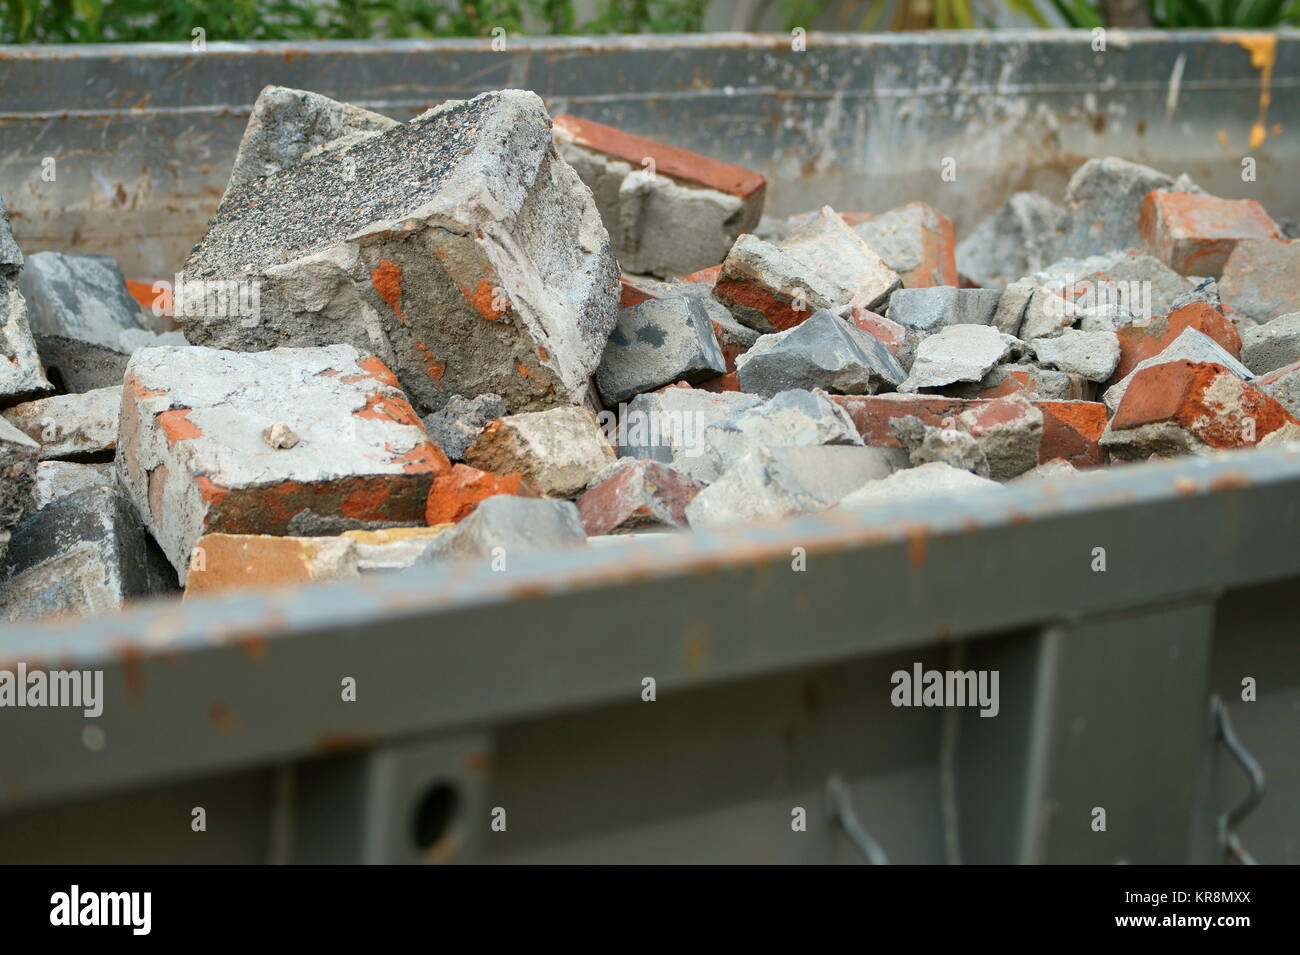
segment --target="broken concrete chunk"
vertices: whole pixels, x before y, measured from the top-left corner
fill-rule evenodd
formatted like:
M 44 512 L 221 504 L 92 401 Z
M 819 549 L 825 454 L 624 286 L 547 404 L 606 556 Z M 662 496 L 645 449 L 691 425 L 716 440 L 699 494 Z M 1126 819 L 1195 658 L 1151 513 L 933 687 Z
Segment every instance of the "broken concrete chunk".
M 952 222 L 935 208 L 923 202 L 912 202 L 856 223 L 851 226 L 880 257 L 889 268 L 899 273 L 905 288 L 920 288 L 943 285 L 954 286 L 959 283 L 954 248 L 954 231 Z
M 358 572 L 362 574 L 403 569 L 412 566 L 428 551 L 434 541 L 453 526 L 448 523 L 425 527 L 403 527 L 374 530 L 351 530 L 344 533 L 341 537 L 353 541 Z
M 908 377 L 897 389 L 902 392 L 914 392 L 926 387 L 938 387 L 962 381 L 973 382 L 981 380 L 1019 344 L 1017 340 L 986 325 L 959 324 L 946 326 L 920 342 Z
M 823 279 L 781 249 L 751 235 L 741 235 L 728 253 L 713 289 L 714 298 L 727 308 L 739 323 L 765 334 L 786 330 L 807 319 L 816 310 L 835 307 L 842 290 L 838 284 Z
M 943 499 L 973 491 L 1001 489 L 1002 485 L 985 477 L 978 476 L 969 470 L 951 466 L 941 461 L 935 461 L 896 472 L 882 479 L 868 482 L 839 501 L 839 508 L 864 508 L 906 500 L 935 498 Z
M 498 418 L 505 416 L 507 412 L 504 400 L 498 395 L 485 394 L 472 398 L 453 395 L 440 410 L 424 417 L 423 423 L 430 438 L 435 445 L 439 446 L 451 461 L 461 461 L 470 445 L 474 442 L 485 425 Z
M 1160 364 L 1140 370 L 1133 377 L 1116 412 L 1100 441 L 1114 458 L 1137 459 L 1253 446 L 1276 433 L 1281 440 L 1300 439 L 1300 425 L 1276 399 L 1219 365 L 1180 360 Z
M 1300 362 L 1277 369 L 1253 381 L 1252 384 L 1281 403 L 1292 416 L 1300 420 Z
M 439 107 L 381 134 L 270 175 L 236 184 L 227 191 L 206 236 L 189 256 L 182 274 L 185 307 L 176 316 L 194 342 L 243 350 L 344 343 L 375 353 L 391 367 L 421 412 L 438 410 L 450 395 L 499 394 L 513 412 L 582 403 L 614 322 L 619 299 L 618 269 L 589 190 L 555 151 L 543 102 L 532 92 L 505 89 Z M 211 290 L 225 290 L 241 308 L 218 308 Z
M 1055 458 L 1037 466 L 1014 479 L 1009 483 L 1018 484 L 1029 484 L 1046 481 L 1050 482 L 1073 477 L 1081 473 L 1071 462 L 1059 458 Z
M 12 621 L 35 619 L 52 615 L 78 615 L 107 613 L 120 609 L 127 600 L 175 590 L 177 579 L 147 533 L 131 502 L 113 487 L 91 486 L 61 497 L 35 512 L 14 530 L 0 565 L 0 618 Z
M 1053 366 L 1062 372 L 1078 375 L 1089 381 L 1103 382 L 1110 378 L 1120 360 L 1120 347 L 1116 334 L 1112 331 L 1082 331 L 1066 327 L 1059 336 L 1036 339 L 1029 342 L 1040 363 Z
M 0 403 L 9 403 L 49 393 L 54 389 L 45 375 L 35 342 L 29 326 L 26 305 L 16 285 L 8 278 L 0 276 Z
M 39 444 L 4 420 L 0 418 L 0 533 L 7 531 L 21 521 L 34 507 L 35 476 L 39 452 Z
M 111 463 L 86 464 L 55 460 L 39 462 L 36 467 L 34 492 L 35 496 L 34 509 L 39 509 L 60 498 L 87 487 L 96 486 L 114 486 L 113 467 Z
M 507 416 L 489 424 L 465 453 L 465 462 L 473 467 L 500 475 L 521 473 L 541 494 L 561 498 L 574 497 L 583 491 L 597 474 L 615 458 L 614 451 L 607 442 L 591 412 L 581 408 L 567 406 L 543 411 Z
M 110 456 L 116 445 L 122 390 L 119 386 L 93 390 L 78 394 L 66 394 L 26 402 L 4 410 L 3 418 L 40 444 L 40 460 L 85 460 Z
M 901 279 L 834 210 L 826 206 L 793 232 L 780 246 L 782 251 L 806 270 L 837 289 L 833 306 L 855 305 L 871 310 L 882 304 L 890 294 L 901 286 Z
M 978 285 L 989 288 L 1001 287 L 1020 277 L 1041 269 L 1055 257 L 1056 228 L 1063 212 L 1061 207 L 1036 192 L 1020 192 L 1013 195 L 960 242 L 956 249 L 956 263 L 959 270 Z M 1014 329 L 1000 328 L 1010 334 L 1017 334 Z
M 1171 305 L 1171 311 L 1177 310 L 1187 305 L 1199 302 L 1207 304 L 1222 314 L 1223 310 L 1218 291 L 1218 282 L 1212 278 L 1204 278 L 1190 290 L 1179 295 L 1174 298 Z
M 67 391 L 80 393 L 106 387 L 120 386 L 125 365 L 135 349 L 157 345 L 185 345 L 186 339 L 178 332 L 157 334 L 141 326 L 142 309 L 128 291 L 123 276 L 114 259 L 104 256 L 44 252 L 29 256 L 19 284 L 27 303 L 31 330 L 48 375 Z
M 1300 360 L 1300 311 L 1273 318 L 1265 324 L 1244 328 L 1243 333 L 1242 361 L 1255 375 L 1262 375 Z
M 942 393 L 953 397 L 990 399 L 1016 393 L 1032 399 L 1087 400 L 1091 393 L 1091 386 L 1082 376 L 1028 364 L 1002 364 L 995 367 L 978 383 L 957 383 L 943 388 Z
M 422 522 L 432 476 L 450 469 L 445 456 L 432 445 L 391 372 L 379 360 L 345 345 L 244 354 L 199 347 L 142 349 L 128 364 L 117 444 L 117 475 L 183 581 L 193 545 L 203 534 L 212 532 L 315 536 L 366 526 Z M 264 429 L 277 421 L 289 426 L 301 439 L 290 449 L 271 448 L 263 439 Z
M 1300 311 L 1300 284 L 1295 279 L 1300 273 L 1300 240 L 1247 239 L 1238 242 L 1224 267 L 1218 290 L 1224 304 L 1240 317 L 1259 323 L 1265 323 L 1280 316 Z
M 928 331 L 937 331 L 944 326 L 965 324 L 988 325 L 993 321 L 1002 292 L 994 289 L 965 289 L 946 286 L 918 289 L 901 289 L 891 296 L 887 315 L 889 319 L 907 327 Z
M 452 524 L 463 520 L 487 498 L 501 494 L 510 494 L 529 497 L 541 497 L 539 492 L 521 473 L 495 474 L 457 463 L 449 472 L 435 476 L 426 505 L 425 520 L 428 525 Z
M 1033 468 L 1039 463 L 1045 418 L 1041 409 L 1020 395 L 1010 395 L 963 411 L 957 417 L 957 426 L 974 437 L 988 464 L 988 476 L 999 481 L 1009 480 Z
M 255 102 L 237 152 L 228 189 L 251 179 L 271 175 L 326 151 L 344 149 L 384 132 L 399 124 L 395 120 L 361 108 L 333 100 L 317 93 L 272 85 L 263 88 Z
M 718 473 L 722 473 L 756 447 L 845 444 L 861 445 L 861 438 L 848 415 L 822 391 L 791 390 L 780 393 L 761 405 L 740 412 L 733 417 L 709 426 L 704 431 L 704 442 Z
M 560 153 L 589 187 L 613 241 L 615 254 L 625 270 L 668 277 L 682 275 L 720 263 L 738 236 L 757 228 L 763 208 L 766 181 L 759 173 L 576 117 L 561 114 L 554 119 L 554 137 Z
M 1086 161 L 1072 176 L 1067 187 L 1056 257 L 1071 256 L 1080 257 L 1144 247 L 1140 224 L 1143 205 L 1147 195 L 1154 190 L 1172 188 L 1176 184 L 1172 178 L 1152 168 L 1114 157 Z
M 1 195 L 0 197 L 0 278 L 7 279 L 16 279 L 24 263 L 23 255 L 12 234 L 8 210 Z
M 485 499 L 471 515 L 437 538 L 419 559 L 418 563 L 440 563 L 453 560 L 490 561 L 493 569 L 507 571 L 516 557 L 532 553 L 585 546 L 586 538 L 577 507 L 568 501 L 525 498 L 511 495 L 499 495 Z
M 885 477 L 894 471 L 897 459 L 888 449 L 845 446 L 811 445 L 807 446 L 755 447 L 716 481 L 697 495 L 686 508 L 686 515 L 691 527 L 723 526 L 749 520 L 769 520 L 817 511 L 829 507 L 865 483 Z
M 889 422 L 892 431 L 907 452 L 912 465 L 917 466 L 938 462 L 985 477 L 989 474 L 988 462 L 983 451 L 972 435 L 956 428 L 928 426 L 917 416 L 899 416 Z
M 717 342 L 707 310 L 699 299 L 686 296 L 650 300 L 620 312 L 596 373 L 597 388 L 606 405 L 616 405 L 638 394 L 678 381 L 697 383 L 726 372 L 726 362 Z
M 1037 287 L 1032 281 L 1016 281 L 1008 284 L 1002 292 L 990 323 L 997 330 L 1014 337 L 1020 337 L 1022 323 L 1029 303 Z
M 588 536 L 623 534 L 660 529 L 687 527 L 685 511 L 688 504 L 704 488 L 703 484 L 668 466 L 654 461 L 622 458 L 603 472 L 577 502 L 579 513 Z
M 819 388 L 845 394 L 873 393 L 883 387 L 897 387 L 907 375 L 884 342 L 851 325 L 828 310 L 821 310 L 799 325 L 786 331 L 762 336 L 736 363 L 740 387 L 745 392 L 770 396 L 786 390 Z
M 763 403 L 761 397 L 733 392 L 714 393 L 692 388 L 668 388 L 659 392 L 640 395 L 627 405 L 618 423 L 617 441 L 619 457 L 651 459 L 665 463 L 695 479 L 707 483 L 719 475 L 712 459 L 705 451 L 704 431 L 710 426 Z
M 1219 278 L 1229 255 L 1241 239 L 1279 239 L 1278 227 L 1255 200 L 1229 200 L 1201 194 L 1153 190 L 1144 200 L 1140 222 L 1140 230 L 1150 252 L 1180 274 Z

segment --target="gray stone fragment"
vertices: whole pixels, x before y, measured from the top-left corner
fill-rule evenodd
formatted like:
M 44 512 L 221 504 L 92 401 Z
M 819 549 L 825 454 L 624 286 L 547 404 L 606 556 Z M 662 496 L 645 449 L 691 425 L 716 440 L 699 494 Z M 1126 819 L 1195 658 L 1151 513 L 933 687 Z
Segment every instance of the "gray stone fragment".
M 39 452 L 39 444 L 0 418 L 0 533 L 7 531 L 21 521 L 34 507 L 35 475 Z
M 500 394 L 512 412 L 583 403 L 618 309 L 618 270 L 590 191 L 554 150 L 548 116 L 539 96 L 521 90 L 501 90 L 441 106 L 381 134 L 264 177 L 245 180 L 227 191 L 206 235 L 184 265 L 185 306 L 176 316 L 194 343 L 255 352 L 277 346 L 352 345 L 378 356 L 392 370 L 420 412 L 437 411 L 451 395 Z M 192 304 L 189 288 L 213 286 L 257 289 L 254 317 L 214 309 L 205 295 Z
M 1019 280 L 1008 284 L 999 299 L 991 323 L 994 328 L 1013 337 L 1020 337 L 1021 327 L 1028 304 L 1037 286 L 1031 281 Z
M 618 457 L 647 458 L 668 464 L 697 480 L 707 483 L 719 475 L 713 460 L 706 452 L 704 433 L 709 426 L 764 403 L 760 397 L 736 392 L 712 392 L 687 388 L 668 388 L 658 392 L 639 395 L 628 404 L 619 420 L 616 435 Z
M 616 405 L 640 393 L 680 381 L 694 384 L 725 373 L 726 366 L 706 308 L 698 298 L 686 296 L 649 300 L 620 311 L 596 373 L 597 389 L 606 405 Z
M 1049 482 L 1076 477 L 1081 473 L 1072 463 L 1060 458 L 1055 458 L 1028 471 L 1013 479 L 1010 483 L 1017 484 L 1031 484 L 1045 481 Z
M 422 420 L 431 441 L 443 451 L 452 462 L 463 461 L 465 453 L 484 427 L 490 422 L 506 415 L 507 411 L 504 401 L 499 395 L 484 394 L 473 398 L 453 395 L 440 410 L 424 417 Z
M 762 405 L 742 411 L 733 417 L 709 426 L 704 431 L 704 443 L 718 473 L 723 472 L 756 447 L 819 445 L 840 444 L 861 446 L 862 439 L 847 412 L 821 391 L 789 390 L 778 394 Z
M 900 289 L 891 295 L 886 317 L 907 327 L 936 332 L 943 326 L 967 324 L 974 325 L 991 325 L 1002 293 L 995 289 L 964 289 L 951 286 L 935 286 L 927 288 Z
M 1126 376 L 1103 393 L 1102 400 L 1112 415 L 1116 412 L 1130 383 L 1137 373 L 1152 366 L 1172 361 L 1187 360 L 1199 363 L 1207 362 L 1221 365 L 1243 380 L 1250 380 L 1253 376 L 1251 370 L 1236 359 L 1215 341 L 1197 329 L 1188 327 L 1184 330 L 1158 354 L 1141 362 Z
M 1080 376 L 1025 363 L 1009 363 L 996 366 L 978 383 L 957 383 L 943 388 L 941 393 L 952 397 L 971 398 L 988 398 L 995 391 L 1001 394 L 1017 392 L 1029 398 L 1039 400 L 1090 400 L 1091 386 Z
M 115 488 L 96 485 L 65 495 L 35 512 L 14 530 L 0 565 L 0 617 L 10 621 L 42 618 L 51 615 L 78 615 L 107 613 L 120 609 L 127 600 L 176 590 L 176 578 L 159 549 L 151 541 L 131 502 Z
M 15 279 L 23 266 L 23 255 L 12 234 L 8 210 L 1 195 L 0 198 L 0 278 Z
M 989 471 L 987 459 L 975 438 L 967 432 L 953 428 L 929 427 L 918 416 L 906 415 L 891 419 L 889 425 L 892 432 L 908 453 L 911 464 L 915 466 L 938 462 L 982 476 L 987 478 Z
M 1177 301 L 1196 289 L 1199 283 L 1181 275 L 1153 256 L 1132 252 L 1118 255 L 1105 269 L 1105 278 L 1123 294 L 1127 289 L 1130 293 L 1126 302 L 1129 311 L 1139 318 L 1146 319 L 1172 311 Z
M 1197 302 L 1204 302 L 1222 313 L 1222 308 L 1216 279 L 1209 277 L 1203 279 L 1191 289 L 1175 296 L 1170 303 L 1170 311 L 1177 310 L 1185 305 Z
M 1035 339 L 1029 343 L 1041 364 L 1049 365 L 1069 374 L 1075 374 L 1094 382 L 1103 382 L 1110 378 L 1120 359 L 1119 339 L 1113 331 L 1082 331 L 1067 327 L 1058 336 Z
M 1242 361 L 1255 375 L 1262 375 L 1300 360 L 1300 312 L 1295 312 L 1272 319 L 1263 325 L 1242 327 Z
M 1113 332 L 1134 322 L 1138 317 L 1128 310 L 1127 306 L 1119 301 L 1100 305 L 1078 309 L 1076 313 L 1076 325 L 1081 332 Z
M 29 326 L 26 304 L 13 280 L 0 275 L 0 402 L 8 403 L 48 393 L 53 390 L 44 373 L 36 345 Z
M 1021 395 L 1011 395 L 968 409 L 957 416 L 956 426 L 974 436 L 988 463 L 989 477 L 1004 482 L 1037 466 L 1042 437 L 1044 418 L 1042 411 Z
M 577 507 L 572 502 L 529 498 L 503 494 L 487 498 L 465 519 L 433 541 L 416 563 L 438 563 L 451 560 L 496 561 L 495 566 L 509 571 L 511 560 L 521 555 L 585 545 L 586 537 Z
M 29 256 L 19 284 L 28 305 L 30 325 L 47 372 L 71 392 L 81 392 L 121 385 L 126 363 L 137 348 L 159 345 L 186 345 L 186 339 L 178 332 L 157 334 L 142 326 L 142 310 L 126 289 L 124 278 L 114 259 L 104 256 L 44 252 Z
M 1254 385 L 1277 400 L 1295 417 L 1300 418 L 1300 362 L 1292 365 L 1277 369 L 1254 381 Z
M 901 284 L 901 277 L 828 205 L 796 229 L 781 245 L 781 250 L 808 271 L 837 289 L 834 302 L 828 307 L 852 304 L 871 310 L 885 301 Z
M 39 509 L 60 498 L 87 487 L 98 486 L 113 486 L 115 482 L 112 463 L 89 464 L 54 460 L 37 463 L 35 475 L 35 509 Z
M 873 394 L 882 387 L 897 387 L 907 375 L 896 358 L 881 341 L 857 329 L 828 310 L 819 310 L 802 323 L 787 331 L 762 336 L 736 362 L 738 380 L 743 392 L 771 396 L 786 390 L 819 388 L 842 394 Z
M 79 460 L 110 457 L 116 444 L 122 387 L 118 386 L 74 394 L 59 395 L 22 403 L 3 411 L 3 418 L 40 444 L 40 460 Z
M 273 174 L 329 150 L 343 149 L 384 132 L 399 124 L 395 120 L 361 108 L 333 100 L 317 93 L 277 86 L 265 86 L 255 102 L 237 152 L 228 188 L 252 179 Z
M 956 247 L 957 266 L 960 272 L 979 285 L 992 288 L 1001 286 L 1016 278 L 1040 269 L 1054 257 L 1055 230 L 1063 212 L 1062 208 L 1036 192 L 1021 192 L 1015 194 L 965 237 Z M 1003 328 L 1011 335 L 1016 330 Z
M 1017 340 L 986 325 L 961 325 L 948 325 L 920 342 L 908 378 L 897 388 L 901 392 L 914 392 L 926 387 L 938 387 L 962 381 L 972 382 L 981 380 L 1011 353 L 1012 348 L 1020 344 Z
M 868 482 L 839 501 L 840 508 L 866 508 L 905 500 L 924 499 L 945 499 L 971 492 L 994 489 L 1001 490 L 1003 486 L 989 479 L 939 461 L 934 461 L 896 472 L 882 479 Z
M 686 508 L 686 516 L 692 527 L 724 526 L 750 520 L 769 520 L 821 510 L 832 505 L 863 484 L 888 476 L 896 468 L 897 458 L 888 448 L 810 445 L 806 446 L 757 447 L 742 458 L 716 481 L 697 495 Z
M 571 406 L 503 417 L 486 427 L 465 454 L 465 462 L 473 467 L 496 474 L 522 473 L 543 495 L 563 498 L 574 497 L 587 487 L 600 471 L 615 460 L 615 454 L 590 411 Z
M 1174 185 L 1174 179 L 1152 168 L 1114 157 L 1086 161 L 1072 176 L 1067 187 L 1060 227 L 1061 235 L 1057 248 L 1057 256 L 1089 256 L 1117 250 L 1139 249 L 1145 246 L 1138 224 L 1144 199 L 1153 189 L 1171 189 Z

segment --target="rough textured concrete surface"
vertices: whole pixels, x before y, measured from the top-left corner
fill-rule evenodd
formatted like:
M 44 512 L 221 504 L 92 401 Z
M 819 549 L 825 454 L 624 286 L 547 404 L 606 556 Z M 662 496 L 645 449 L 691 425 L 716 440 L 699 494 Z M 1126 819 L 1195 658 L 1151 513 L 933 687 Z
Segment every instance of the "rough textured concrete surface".
M 489 424 L 466 452 L 464 461 L 472 467 L 497 474 L 522 474 L 541 494 L 561 498 L 575 497 L 584 490 L 595 476 L 616 457 L 614 451 L 607 442 L 591 412 L 581 408 L 568 406 L 504 417 Z
M 911 499 L 945 499 L 968 492 L 1002 488 L 997 482 L 939 461 L 935 461 L 896 472 L 880 480 L 868 482 L 839 501 L 840 508 L 864 508 Z
M 3 411 L 3 418 L 40 444 L 40 460 L 81 460 L 109 457 L 115 448 L 122 394 L 122 388 L 118 386 L 74 394 L 59 395 L 18 404 Z
M 711 456 L 706 453 L 704 433 L 709 426 L 764 403 L 760 396 L 729 392 L 714 393 L 692 388 L 668 388 L 659 392 L 639 395 L 628 404 L 619 422 L 617 440 L 619 456 L 656 460 L 669 465 L 695 479 L 706 483 L 717 478 L 718 472 Z
M 688 504 L 703 488 L 703 484 L 668 466 L 655 461 L 621 458 L 602 472 L 576 503 L 587 535 L 624 534 L 658 529 L 683 528 L 687 526 L 685 511 Z
M 1242 332 L 1243 343 L 1242 361 L 1255 375 L 1262 375 L 1300 360 L 1300 311 L 1274 318 L 1265 324 L 1245 327 Z M 1296 275 L 1296 281 L 1300 283 L 1300 275 Z
M 952 222 L 938 210 L 924 202 L 912 202 L 853 224 L 853 228 L 881 258 L 889 268 L 900 274 L 904 288 L 916 288 L 959 284 L 954 247 L 955 234 Z
M 1116 334 L 1112 331 L 1083 331 L 1066 327 L 1059 336 L 1036 339 L 1029 342 L 1040 364 L 1048 365 L 1066 373 L 1078 375 L 1090 381 L 1101 383 L 1110 378 L 1120 359 L 1120 348 Z
M 365 526 L 422 522 L 432 477 L 449 469 L 446 457 L 431 443 L 391 372 L 377 359 L 346 345 L 306 349 L 276 349 L 256 354 L 197 347 L 142 349 L 127 367 L 117 445 L 117 475 L 183 581 L 193 545 L 202 534 L 214 532 L 317 536 Z M 274 440 L 276 424 L 293 433 L 295 441 Z
M 29 324 L 26 305 L 17 287 L 11 279 L 0 275 L 0 402 L 5 404 L 48 393 L 53 389 L 45 374 Z
M 511 495 L 499 495 L 487 499 L 467 518 L 437 538 L 419 559 L 419 563 L 440 563 L 448 561 L 486 561 L 496 570 L 508 571 L 514 558 L 532 553 L 585 546 L 586 537 L 577 507 L 568 501 L 525 498 Z
M 1277 226 L 1258 203 L 1250 199 L 1228 200 L 1202 194 L 1154 190 L 1144 200 L 1139 227 L 1149 251 L 1180 274 L 1220 278 L 1225 263 L 1239 240 L 1250 238 L 1276 239 L 1280 237 Z
M 1102 401 L 1113 414 L 1118 408 L 1129 385 L 1139 371 L 1165 362 L 1185 360 L 1201 363 L 1213 363 L 1221 366 L 1243 380 L 1248 380 L 1253 376 L 1251 370 L 1236 359 L 1215 341 L 1194 327 L 1186 327 L 1163 349 L 1155 355 L 1140 362 L 1123 377 L 1103 393 Z
M 1114 458 L 1136 459 L 1256 446 L 1268 438 L 1287 440 L 1300 439 L 1300 425 L 1279 402 L 1261 390 L 1245 382 L 1220 365 L 1183 360 L 1162 363 L 1137 372 L 1100 441 Z
M 183 267 L 184 305 L 176 316 L 194 343 L 246 350 L 345 343 L 376 354 L 393 369 L 420 411 L 437 411 L 450 395 L 499 394 L 513 413 L 584 401 L 619 304 L 618 269 L 590 192 L 554 149 L 548 117 L 540 99 L 529 91 L 502 90 L 443 105 L 381 134 L 266 176 L 235 184 L 226 193 L 206 235 Z M 256 289 L 255 315 L 217 308 L 208 288 Z
M 860 445 L 862 441 L 850 417 L 822 391 L 790 390 L 777 395 L 761 405 L 741 411 L 733 417 L 709 426 L 704 431 L 704 444 L 719 473 L 723 472 L 756 447 L 820 445 Z
M 1044 427 L 1044 413 L 1021 395 L 1010 395 L 963 411 L 957 418 L 957 426 L 974 437 L 988 464 L 988 477 L 1004 481 L 1024 473 L 1039 464 Z
M 1264 323 L 1286 314 L 1300 311 L 1300 285 L 1295 278 L 1300 272 L 1300 240 L 1247 239 L 1238 242 L 1224 267 L 1218 288 L 1223 304 L 1230 307 L 1236 316 L 1258 323 Z
M 1032 364 L 1014 363 L 995 366 L 983 379 L 974 383 L 963 382 L 944 387 L 941 393 L 955 397 L 992 399 L 1019 392 L 1030 399 L 1087 400 L 1090 396 L 1093 386 L 1079 375 L 1039 367 Z
M 991 321 L 991 325 L 998 330 L 1014 337 L 1020 337 L 1022 324 L 1028 304 L 1037 286 L 1031 281 L 1016 280 L 1008 284 L 1003 290 Z
M 19 284 L 28 306 L 28 320 L 48 376 L 68 391 L 79 392 L 121 385 L 123 372 L 130 355 L 138 348 L 159 345 L 184 345 L 187 339 L 177 331 L 158 334 L 142 326 L 142 310 L 126 288 L 124 277 L 114 260 L 105 256 L 42 252 L 29 256 Z
M 1054 258 L 1056 236 L 1054 231 L 1063 213 L 1062 208 L 1037 192 L 1022 192 L 1014 194 L 987 218 L 965 236 L 956 248 L 956 263 L 959 271 L 978 285 L 989 288 L 997 288 L 1040 269 Z M 1010 334 L 1016 334 L 1014 329 L 1002 328 Z
M 973 435 L 954 427 L 935 427 L 927 425 L 918 416 L 902 416 L 889 421 L 891 429 L 908 454 L 910 463 L 915 466 L 938 462 L 985 477 L 990 473 L 986 456 Z
M 789 329 L 807 319 L 816 310 L 835 307 L 842 290 L 838 284 L 821 278 L 779 247 L 748 234 L 739 237 L 728 253 L 712 292 L 716 300 L 727 308 L 741 324 L 765 334 Z
M 900 392 L 912 392 L 929 387 L 938 387 L 958 382 L 974 382 L 982 379 L 1009 355 L 1013 347 L 1019 344 L 1017 340 L 988 325 L 947 325 L 920 342 L 908 378 L 898 387 Z
M 0 418 L 0 533 L 7 531 L 15 525 L 34 508 L 35 477 L 39 451 L 39 444 L 4 420 Z
M 997 289 L 965 289 L 945 286 L 918 289 L 900 289 L 891 296 L 887 316 L 891 320 L 907 327 L 927 331 L 936 331 L 945 326 L 962 324 L 989 325 L 996 313 L 1001 294 Z
M 361 108 L 333 100 L 317 93 L 277 86 L 263 87 L 254 105 L 240 143 L 231 174 L 230 186 L 236 186 L 248 180 L 273 174 L 329 150 L 343 149 L 384 132 L 399 124 L 395 120 Z
M 1153 190 L 1174 188 L 1176 180 L 1152 168 L 1116 157 L 1108 157 L 1086 161 L 1072 176 L 1067 187 L 1056 257 L 1082 257 L 1120 250 L 1142 248 L 1144 244 L 1140 228 L 1141 213 L 1146 196 Z
M 821 310 L 799 325 L 786 331 L 762 336 L 737 362 L 737 373 L 741 390 L 770 397 L 784 390 L 818 388 L 844 394 L 874 393 L 883 387 L 897 387 L 907 375 L 894 355 L 882 341 L 850 324 L 828 310 Z
M 649 300 L 620 312 L 596 373 L 597 388 L 605 405 L 614 406 L 639 394 L 678 381 L 697 383 L 727 372 L 727 367 L 706 308 L 698 298 L 683 296 Z
M 1300 419 L 1300 361 L 1293 364 L 1270 372 L 1253 381 L 1252 384 L 1281 403 L 1293 417 Z
M 825 509 L 869 481 L 886 477 L 894 471 L 897 458 L 885 449 L 845 446 L 810 445 L 778 447 L 757 447 L 741 459 L 716 481 L 697 495 L 687 507 L 686 515 L 692 527 L 724 526 L 747 520 L 771 520 Z
M 782 251 L 807 271 L 835 289 L 832 306 L 855 305 L 869 309 L 878 308 L 901 283 L 901 279 L 840 216 L 827 205 L 789 236 L 780 246 Z
M 684 275 L 721 262 L 739 234 L 753 232 L 761 219 L 766 183 L 762 176 L 754 172 L 587 120 L 561 114 L 554 119 L 554 136 L 559 151 L 592 191 L 601 216 L 609 230 L 616 256 L 624 270 L 668 277 Z
M 484 394 L 473 398 L 453 395 L 440 410 L 424 417 L 423 422 L 431 441 L 442 449 L 450 461 L 461 461 L 469 447 L 476 439 L 484 426 L 507 413 L 504 400 L 498 395 Z
M 176 579 L 166 561 L 151 540 L 130 501 L 112 486 L 91 486 L 57 499 L 30 516 L 15 529 L 0 564 L 0 618 L 12 621 L 59 615 L 103 614 L 118 610 L 127 600 L 175 590 Z
M 112 463 L 79 463 L 55 460 L 38 462 L 35 472 L 34 508 L 38 509 L 60 498 L 84 488 L 99 485 L 113 486 L 114 480 Z
M 0 197 L 0 278 L 12 279 L 16 278 L 24 263 L 23 255 L 12 234 L 8 210 L 1 195 Z

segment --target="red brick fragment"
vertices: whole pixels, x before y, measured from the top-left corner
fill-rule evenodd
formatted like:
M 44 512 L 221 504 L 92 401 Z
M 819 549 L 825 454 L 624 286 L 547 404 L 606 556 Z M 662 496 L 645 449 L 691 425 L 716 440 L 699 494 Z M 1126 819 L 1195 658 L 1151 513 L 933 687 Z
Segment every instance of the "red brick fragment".
M 521 473 L 498 475 L 458 463 L 447 473 L 435 478 L 430 488 L 426 504 L 425 519 L 428 525 L 459 522 L 472 513 L 483 500 L 499 494 L 510 494 L 526 497 L 540 497 L 537 491 Z
M 1159 316 L 1144 324 L 1134 324 L 1123 327 L 1116 332 L 1120 347 L 1120 360 L 1110 380 L 1116 383 L 1130 374 L 1139 363 L 1160 353 L 1187 328 L 1192 328 L 1210 337 L 1234 357 L 1240 357 L 1241 340 L 1234 323 L 1205 302 L 1193 302 L 1165 315 Z
M 1176 271 L 1186 275 L 1221 277 L 1225 263 L 1239 241 L 1246 239 L 1273 239 L 1279 236 L 1277 226 L 1259 203 L 1252 200 L 1228 200 L 1202 194 L 1154 190 L 1145 197 L 1140 219 L 1140 230 L 1149 251 Z

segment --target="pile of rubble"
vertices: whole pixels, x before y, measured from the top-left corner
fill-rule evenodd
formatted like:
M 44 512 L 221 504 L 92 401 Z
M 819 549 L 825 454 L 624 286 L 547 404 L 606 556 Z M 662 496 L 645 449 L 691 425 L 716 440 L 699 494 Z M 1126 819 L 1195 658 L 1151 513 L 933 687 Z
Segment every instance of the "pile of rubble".
M 270 87 L 258 98 L 218 211 L 167 297 L 136 299 L 111 259 L 44 252 L 23 258 L 0 209 L 0 616 L 11 619 L 112 610 L 128 599 L 182 589 L 188 594 L 339 578 L 433 562 L 473 558 L 503 569 L 517 554 L 639 532 L 701 527 L 999 488 L 1004 481 L 1057 480 L 1115 463 L 1300 440 L 1300 241 L 1253 201 L 1213 198 L 1190 181 L 1113 157 L 1077 169 L 1060 204 L 1033 192 L 1015 195 L 960 242 L 942 212 L 919 201 L 877 214 L 824 208 L 781 220 L 763 216 L 765 182 L 760 174 L 570 116 L 550 117 L 534 93 L 504 90 L 442 105 L 404 123 L 302 91 Z

